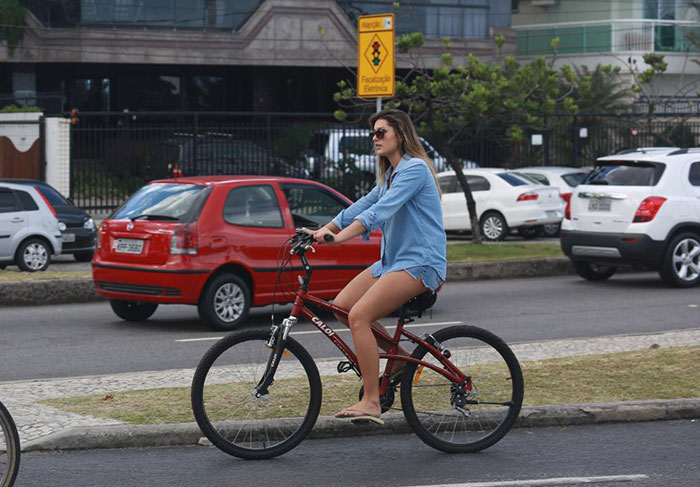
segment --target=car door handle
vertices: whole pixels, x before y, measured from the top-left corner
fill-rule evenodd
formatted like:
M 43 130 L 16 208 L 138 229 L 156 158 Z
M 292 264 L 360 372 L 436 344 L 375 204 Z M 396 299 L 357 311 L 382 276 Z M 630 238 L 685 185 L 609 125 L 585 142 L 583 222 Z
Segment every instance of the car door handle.
M 23 222 L 24 220 L 23 218 L 19 217 L 14 217 L 16 218 L 12 218 L 11 222 L 17 222 L 15 223 Z

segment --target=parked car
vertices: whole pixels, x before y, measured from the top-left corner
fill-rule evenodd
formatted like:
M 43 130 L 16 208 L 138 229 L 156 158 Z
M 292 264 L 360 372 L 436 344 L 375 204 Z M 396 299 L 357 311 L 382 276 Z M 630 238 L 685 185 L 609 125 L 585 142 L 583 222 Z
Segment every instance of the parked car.
M 62 254 L 72 254 L 75 260 L 79 262 L 91 262 L 94 253 L 97 230 L 93 219 L 83 210 L 75 206 L 70 199 L 66 198 L 46 182 L 26 179 L 2 179 L 0 182 L 9 182 L 35 188 L 45 199 L 55 212 L 59 222 L 59 227 L 62 237 Z
M 541 184 L 558 188 L 560 195 L 566 205 L 571 196 L 573 188 L 580 184 L 590 171 L 579 168 L 556 166 L 544 166 L 542 167 L 524 167 L 516 170 L 517 173 L 527 176 Z M 546 224 L 538 229 L 544 236 L 551 237 L 555 237 L 559 235 L 561 222 L 556 223 Z
M 668 285 L 676 287 L 692 287 L 700 283 L 700 149 L 663 149 L 655 148 L 600 158 L 593 170 L 574 191 L 566 210 L 561 233 L 561 245 L 564 252 L 571 260 L 574 268 L 579 275 L 588 280 L 601 281 L 610 278 L 620 265 L 633 265 L 658 271 L 661 277 Z
M 290 301 L 287 282 L 296 282 L 297 270 L 277 281 L 280 247 L 302 226 L 311 228 L 325 224 L 340 211 L 350 205 L 351 201 L 332 189 L 317 182 L 292 178 L 249 176 L 207 176 L 154 181 L 140 189 L 100 225 L 97 251 L 93 264 L 93 277 L 99 294 L 108 297 L 113 310 L 121 318 L 132 321 L 145 320 L 153 314 L 159 304 L 197 304 L 200 317 L 216 329 L 231 330 L 241 324 L 252 307 Z M 313 290 L 319 297 L 331 299 L 355 276 L 379 257 L 381 233 L 372 232 L 370 240 L 354 239 L 341 246 L 318 246 L 313 257 L 315 266 Z
M 62 249 L 62 243 L 58 220 L 55 212 L 44 196 L 35 188 L 24 185 L 5 182 L 0 182 L 0 269 L 4 269 L 7 265 L 15 264 L 21 269 L 28 272 L 45 271 L 49 266 L 51 257 L 60 254 Z
M 373 183 L 375 178 L 376 158 L 374 151 L 374 145 L 370 137 L 370 129 L 327 129 L 316 132 L 309 143 L 307 150 L 303 154 L 308 168 L 312 175 L 328 177 L 342 170 L 342 166 L 345 161 L 352 163 L 355 167 L 367 173 L 369 181 Z M 439 153 L 428 141 L 421 137 L 419 138 L 427 154 L 435 165 L 436 171 L 440 172 L 449 168 L 446 158 Z M 464 168 L 475 168 L 479 165 L 472 161 L 460 159 Z
M 176 167 L 185 176 L 214 175 L 274 175 L 304 178 L 309 177 L 309 171 L 303 167 L 298 167 L 288 163 L 269 150 L 250 141 L 221 135 L 182 135 L 170 138 L 154 147 L 151 157 L 153 164 L 159 168 L 158 177 L 168 177 L 172 175 L 172 169 Z
M 481 233 L 486 240 L 497 241 L 505 239 L 512 229 L 521 229 L 560 221 L 563 215 L 564 205 L 557 189 L 534 183 L 528 179 L 498 168 L 483 168 L 463 171 L 474 197 Z M 445 230 L 472 230 L 464 194 L 453 171 L 438 173 L 442 194 L 442 205 Z

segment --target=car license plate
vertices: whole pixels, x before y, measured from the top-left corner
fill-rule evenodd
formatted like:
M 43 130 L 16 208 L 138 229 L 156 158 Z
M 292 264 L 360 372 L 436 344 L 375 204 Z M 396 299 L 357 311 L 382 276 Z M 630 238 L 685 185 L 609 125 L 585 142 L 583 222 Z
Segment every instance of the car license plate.
M 590 199 L 588 207 L 589 211 L 611 211 L 611 200 L 607 199 Z
M 115 248 L 115 253 L 140 254 L 143 249 L 143 245 L 144 241 L 139 239 L 116 239 Z
M 559 218 L 562 216 L 560 212 L 555 210 L 549 210 L 545 212 L 547 218 Z
M 62 235 L 62 241 L 66 243 L 72 243 L 76 241 L 76 237 L 75 234 L 69 233 L 65 233 L 63 234 Z

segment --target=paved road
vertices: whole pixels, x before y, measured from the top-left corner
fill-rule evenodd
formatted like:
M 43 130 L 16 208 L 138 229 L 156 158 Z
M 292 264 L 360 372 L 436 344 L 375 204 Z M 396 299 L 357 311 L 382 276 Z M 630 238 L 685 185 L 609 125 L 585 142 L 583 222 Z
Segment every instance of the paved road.
M 494 447 L 478 454 L 450 455 L 435 451 L 411 435 L 383 436 L 306 441 L 287 455 L 268 461 L 244 461 L 230 457 L 211 447 L 189 447 L 71 452 L 23 455 L 17 487 L 44 485 L 77 487 L 84 486 L 217 486 L 221 485 L 252 486 L 380 486 L 434 486 L 440 484 L 468 486 L 474 482 L 494 482 L 498 486 L 512 485 L 508 481 L 537 480 L 532 485 L 582 485 L 581 481 L 555 484 L 546 483 L 546 479 L 607 477 L 611 480 L 636 479 L 623 484 L 603 481 L 585 485 L 645 487 L 656 486 L 697 487 L 700 476 L 700 465 L 697 461 L 697 449 L 700 438 L 700 421 L 675 421 L 520 430 L 515 430 Z
M 537 341 L 560 338 L 590 337 L 696 328 L 700 323 L 700 296 L 697 289 L 670 289 L 664 286 L 654 273 L 618 275 L 606 283 L 590 283 L 574 277 L 565 277 L 448 283 L 443 289 L 432 317 L 426 317 L 417 322 L 413 332 L 433 331 L 441 327 L 440 323 L 462 322 L 488 328 L 509 342 Z M 221 333 L 208 330 L 198 319 L 195 307 L 186 306 L 165 306 L 160 308 L 151 320 L 141 323 L 123 322 L 115 316 L 106 302 L 55 306 L 3 308 L 0 314 L 1 381 L 194 367 L 205 351 Z M 295 329 L 298 339 L 309 347 L 315 357 L 339 357 L 336 349 L 309 324 L 301 323 Z M 249 326 L 269 327 L 270 308 L 253 311 Z M 289 306 L 278 307 L 278 319 L 290 310 Z

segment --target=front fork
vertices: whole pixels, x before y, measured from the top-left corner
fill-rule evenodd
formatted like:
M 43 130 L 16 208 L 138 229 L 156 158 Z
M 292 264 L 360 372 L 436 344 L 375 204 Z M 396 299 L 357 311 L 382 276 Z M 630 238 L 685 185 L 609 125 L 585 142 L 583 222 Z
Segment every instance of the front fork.
M 274 381 L 274 376 L 283 354 L 286 347 L 286 342 L 292 327 L 297 321 L 297 317 L 291 316 L 288 318 L 284 319 L 280 325 L 273 324 L 271 328 L 271 333 L 266 346 L 272 350 L 267 362 L 261 381 L 254 387 L 254 397 L 259 398 L 268 394 L 268 388 Z

